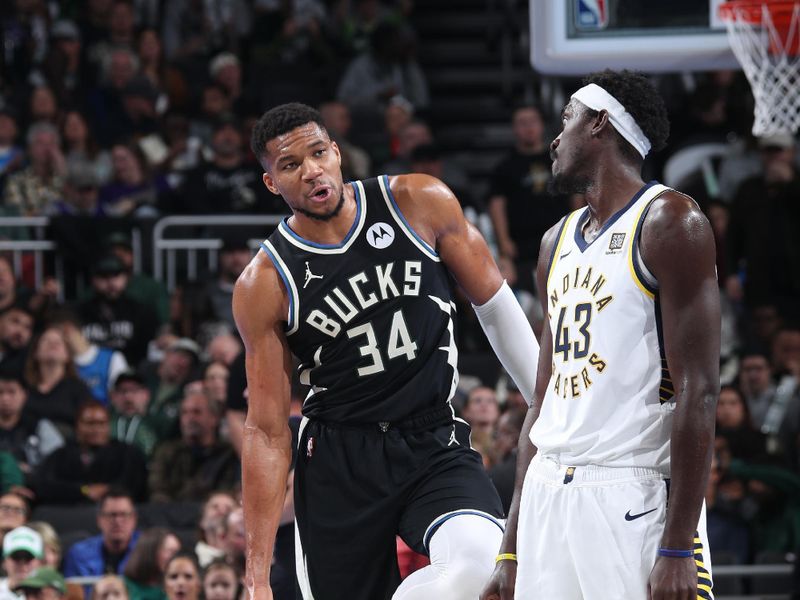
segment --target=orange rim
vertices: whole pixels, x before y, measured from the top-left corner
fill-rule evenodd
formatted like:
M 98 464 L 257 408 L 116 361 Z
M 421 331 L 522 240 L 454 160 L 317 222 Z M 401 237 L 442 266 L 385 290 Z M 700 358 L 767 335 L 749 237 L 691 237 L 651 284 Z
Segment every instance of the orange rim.
M 793 0 L 728 0 L 719 6 L 719 17 L 724 21 L 733 21 L 736 14 L 750 25 L 760 25 L 762 21 L 762 7 L 767 6 L 772 18 L 772 22 L 776 27 L 785 29 L 790 26 L 795 7 L 800 3 Z

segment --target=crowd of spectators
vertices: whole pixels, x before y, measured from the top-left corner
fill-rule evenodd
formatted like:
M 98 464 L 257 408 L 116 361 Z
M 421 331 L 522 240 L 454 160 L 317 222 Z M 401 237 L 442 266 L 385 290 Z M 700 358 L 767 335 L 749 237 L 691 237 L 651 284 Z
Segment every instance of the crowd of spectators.
M 4 47 L 0 57 L 0 216 L 47 216 L 59 224 L 70 275 L 83 275 L 84 287 L 48 275 L 35 286 L 31 262 L 0 254 L 0 531 L 3 549 L 0 600 L 25 597 L 122 599 L 197 598 L 231 600 L 240 594 L 245 534 L 239 498 L 241 437 L 247 403 L 243 353 L 229 306 L 234 283 L 252 255 L 244 234 L 207 231 L 222 238 L 217 269 L 193 281 L 181 279 L 172 291 L 136 265 L 128 225 L 168 215 L 286 213 L 285 204 L 262 185 L 260 167 L 248 148 L 251 127 L 263 110 L 286 100 L 318 105 L 328 130 L 340 146 L 345 179 L 416 171 L 440 177 L 456 192 L 467 216 L 484 235 L 537 333 L 544 320 L 532 274 L 542 234 L 567 211 L 583 206 L 582 198 L 551 196 L 549 142 L 559 123 L 546 108 L 525 102 L 508 111 L 513 144 L 485 181 L 476 181 L 438 142 L 426 111 L 434 101 L 415 55 L 412 2 L 397 0 L 234 0 L 210 2 L 191 0 L 17 0 L 0 6 Z M 706 498 L 711 550 L 715 560 L 745 563 L 771 556 L 779 560 L 800 548 L 800 185 L 794 139 L 790 134 L 757 139 L 748 136 L 751 97 L 739 74 L 696 74 L 691 85 L 660 78 L 674 120 L 669 151 L 645 163 L 647 174 L 659 179 L 683 151 L 714 142 L 729 149 L 672 184 L 695 197 L 710 219 L 717 241 L 719 282 L 723 300 L 722 391 L 718 402 L 716 451 Z M 467 303 L 462 301 L 459 326 L 462 379 L 453 405 L 472 426 L 472 438 L 507 509 L 513 488 L 517 439 L 527 405 L 496 363 Z M 275 599 L 293 598 L 293 505 L 288 492 L 273 568 Z M 70 518 L 29 523 L 32 510 L 60 506 L 96 511 L 95 537 L 75 538 Z M 195 505 L 192 527 L 151 518 L 140 528 L 138 515 Z M 425 563 L 398 540 L 398 554 L 404 574 Z M 304 389 L 293 386 L 292 425 L 296 426 Z M 61 577 L 103 577 L 82 587 Z

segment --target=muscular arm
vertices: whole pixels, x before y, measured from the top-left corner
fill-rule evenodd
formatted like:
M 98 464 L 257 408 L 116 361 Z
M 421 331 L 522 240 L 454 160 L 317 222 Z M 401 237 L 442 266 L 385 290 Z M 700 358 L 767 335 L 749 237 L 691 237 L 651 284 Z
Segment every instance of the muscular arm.
M 675 392 L 675 407 L 671 436 L 671 477 L 670 500 L 661 546 L 673 549 L 692 549 L 709 472 L 713 447 L 716 399 L 719 391 L 720 318 L 719 297 L 715 266 L 715 247 L 710 225 L 697 206 L 688 197 L 672 192 L 655 201 L 647 215 L 643 229 L 641 246 L 643 261 L 659 282 L 659 300 L 666 357 Z M 655 577 L 660 563 L 682 559 L 659 559 L 654 570 Z M 694 559 L 687 559 L 686 566 L 694 570 Z
M 240 277 L 234 289 L 233 302 L 234 317 L 245 345 L 249 399 L 242 440 L 242 485 L 245 526 L 247 533 L 246 566 L 246 584 L 250 598 L 270 600 L 269 575 L 273 552 L 275 534 L 283 513 L 287 479 L 291 458 L 291 433 L 288 425 L 291 357 L 283 331 L 283 322 L 288 311 L 282 287 L 277 274 L 265 255 L 258 254 Z
M 548 230 L 542 239 L 537 266 L 537 287 L 543 291 L 540 295 L 545 320 L 541 335 L 541 346 L 538 364 L 538 371 L 533 401 L 527 413 L 519 438 L 514 491 L 510 507 L 500 553 L 516 554 L 517 544 L 517 528 L 523 483 L 530 463 L 537 451 L 529 436 L 531 429 L 538 418 L 545 393 L 550 380 L 552 368 L 552 341 L 549 320 L 545 317 L 548 313 L 547 298 L 547 272 L 550 257 L 557 239 L 560 223 Z M 502 561 L 497 564 L 495 572 L 481 595 L 481 600 L 512 600 L 514 593 L 514 582 L 516 574 L 516 563 L 509 561 Z

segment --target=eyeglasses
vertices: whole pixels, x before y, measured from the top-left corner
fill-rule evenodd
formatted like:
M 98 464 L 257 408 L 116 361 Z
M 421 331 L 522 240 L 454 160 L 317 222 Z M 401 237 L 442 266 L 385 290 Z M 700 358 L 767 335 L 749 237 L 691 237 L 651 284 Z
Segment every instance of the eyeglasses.
M 0 512 L 18 514 L 25 514 L 25 508 L 19 506 L 4 504 L 0 504 Z
M 105 518 L 110 520 L 117 519 L 128 519 L 133 517 L 134 513 L 130 511 L 119 511 L 117 512 L 103 512 L 99 513 L 100 517 Z

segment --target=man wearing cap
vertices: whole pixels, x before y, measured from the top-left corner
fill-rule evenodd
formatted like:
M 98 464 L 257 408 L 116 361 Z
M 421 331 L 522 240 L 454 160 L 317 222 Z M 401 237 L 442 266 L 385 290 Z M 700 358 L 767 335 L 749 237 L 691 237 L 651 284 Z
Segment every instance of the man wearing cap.
M 7 576 L 0 580 L 0 600 L 19 600 L 24 597 L 16 592 L 17 586 L 36 569 L 42 565 L 43 555 L 43 543 L 40 534 L 28 527 L 22 526 L 9 531 L 3 538 L 3 568 Z
M 137 364 L 146 357 L 148 343 L 155 337 L 158 325 L 158 319 L 154 309 L 131 298 L 125 294 L 129 279 L 129 275 L 124 264 L 115 255 L 104 255 L 93 264 L 91 277 L 92 295 L 76 307 L 76 312 L 84 324 L 83 333 L 90 342 L 122 352 L 129 364 Z
M 132 370 L 127 370 L 118 375 L 111 392 L 112 419 L 111 424 L 111 434 L 114 439 L 122 441 L 138 446 L 147 457 L 151 455 L 159 439 L 156 428 L 148 414 L 151 394 L 142 377 Z
M 67 587 L 63 576 L 57 571 L 51 567 L 44 567 L 38 568 L 15 586 L 14 591 L 24 596 L 26 600 L 59 600 L 65 596 L 67 592 Z
M 169 318 L 169 295 L 164 284 L 143 272 L 134 272 L 134 256 L 131 238 L 127 232 L 117 231 L 109 234 L 104 241 L 105 247 L 109 253 L 115 255 L 124 265 L 129 275 L 129 281 L 125 291 L 126 295 L 146 305 L 155 307 L 158 318 L 160 324 L 168 322 Z
M 149 391 L 151 400 L 148 409 L 148 415 L 159 439 L 174 438 L 178 435 L 177 423 L 180 403 L 185 385 L 191 378 L 200 361 L 200 346 L 190 338 L 179 338 L 169 345 L 159 363 L 148 363 L 142 370 L 142 378 Z
M 800 183 L 795 162 L 796 142 L 790 133 L 783 133 L 759 138 L 758 143 L 762 169 L 761 173 L 742 182 L 734 197 L 731 208 L 731 218 L 726 240 L 731 275 L 726 280 L 726 289 L 734 300 L 744 299 L 749 308 L 767 303 L 776 305 L 785 316 L 797 318 L 800 303 Z

